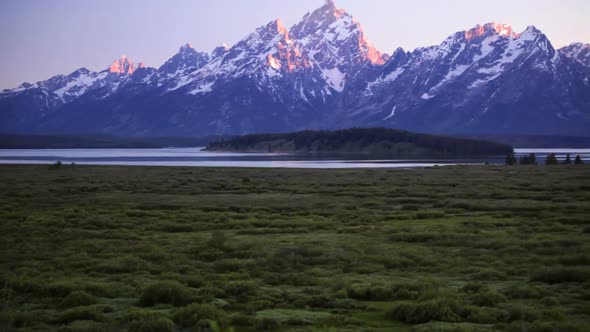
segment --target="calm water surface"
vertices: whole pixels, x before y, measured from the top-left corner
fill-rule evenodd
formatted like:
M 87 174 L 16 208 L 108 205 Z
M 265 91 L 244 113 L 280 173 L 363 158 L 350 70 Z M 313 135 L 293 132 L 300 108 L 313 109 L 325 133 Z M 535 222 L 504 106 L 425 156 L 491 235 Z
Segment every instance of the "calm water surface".
M 164 166 L 215 167 L 293 168 L 407 168 L 458 165 L 504 164 L 504 156 L 493 156 L 470 159 L 445 159 L 403 160 L 376 158 L 369 156 L 309 156 L 265 153 L 257 154 L 228 153 L 206 152 L 199 148 L 165 148 L 161 149 L 0 149 L 0 164 L 46 164 L 53 163 L 59 160 L 65 163 L 72 163 L 89 165 Z M 577 155 L 581 155 L 584 160 L 590 163 L 590 149 L 515 149 L 517 155 L 535 153 L 541 162 L 548 153 L 556 153 L 561 160 L 568 153 L 572 154 L 572 159 Z

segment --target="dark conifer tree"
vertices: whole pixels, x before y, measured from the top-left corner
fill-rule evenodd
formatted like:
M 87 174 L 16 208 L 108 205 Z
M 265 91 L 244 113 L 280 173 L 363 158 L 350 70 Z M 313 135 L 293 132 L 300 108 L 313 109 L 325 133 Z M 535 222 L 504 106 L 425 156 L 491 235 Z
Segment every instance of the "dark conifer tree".
M 548 155 L 546 161 L 546 165 L 557 165 L 559 163 L 557 158 L 555 154 L 553 153 L 552 153 Z
M 582 165 L 584 164 L 583 160 L 582 160 L 580 155 L 577 155 L 575 159 L 575 164 L 578 165 Z
M 506 156 L 506 162 L 505 160 L 506 165 L 510 165 L 511 166 L 516 164 L 517 163 L 517 159 L 513 151 Z
M 563 163 L 566 165 L 568 165 L 572 164 L 572 162 L 570 154 L 567 154 L 566 158 Z
M 529 158 L 529 162 L 530 164 L 535 165 L 537 164 L 536 155 L 533 153 L 531 153 L 528 158 Z

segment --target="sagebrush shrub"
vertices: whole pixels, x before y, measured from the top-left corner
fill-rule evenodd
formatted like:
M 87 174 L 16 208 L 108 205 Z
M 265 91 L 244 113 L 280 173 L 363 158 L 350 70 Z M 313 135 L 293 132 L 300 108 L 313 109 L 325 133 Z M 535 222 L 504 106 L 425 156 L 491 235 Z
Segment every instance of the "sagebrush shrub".
M 182 306 L 192 302 L 193 298 L 193 290 L 176 281 L 164 281 L 152 284 L 145 288 L 142 293 L 139 300 L 139 304 L 144 307 L 153 306 L 157 304 L 171 304 L 175 306 Z

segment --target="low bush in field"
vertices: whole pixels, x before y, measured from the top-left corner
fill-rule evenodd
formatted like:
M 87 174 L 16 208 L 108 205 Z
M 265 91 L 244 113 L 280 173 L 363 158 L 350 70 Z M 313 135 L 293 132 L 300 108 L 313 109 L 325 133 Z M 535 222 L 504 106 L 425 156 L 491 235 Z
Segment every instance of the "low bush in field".
M 63 323 L 67 323 L 78 320 L 103 321 L 107 318 L 104 314 L 103 309 L 97 306 L 79 306 L 67 310 L 62 314 L 58 320 L 58 322 Z
M 84 291 L 90 294 L 97 296 L 111 296 L 112 290 L 106 284 L 89 281 L 81 280 L 60 280 L 58 281 L 51 282 L 44 286 L 42 291 L 44 295 L 52 297 L 66 297 L 71 293 L 75 291 Z
M 497 322 L 499 318 L 502 314 L 501 310 L 483 307 L 472 306 L 468 306 L 466 309 L 466 314 L 465 321 L 473 323 L 482 324 L 493 324 Z
M 176 281 L 164 281 L 152 284 L 145 288 L 142 293 L 139 300 L 139 305 L 145 307 L 153 306 L 157 304 L 171 304 L 175 306 L 182 306 L 192 302 L 194 297 L 193 290 Z
M 392 319 L 408 323 L 415 324 L 426 323 L 432 321 L 457 322 L 461 320 L 461 316 L 465 311 L 463 304 L 456 300 L 448 299 L 434 299 L 420 302 L 406 302 L 395 305 L 391 310 L 389 314 Z
M 473 279 L 476 280 L 502 280 L 506 279 L 506 274 L 502 272 L 492 268 L 486 268 L 488 269 L 483 269 L 473 274 Z
M 314 311 L 295 309 L 270 309 L 257 312 L 257 320 L 261 320 L 270 325 L 279 325 L 283 326 L 288 325 L 294 325 L 323 324 L 327 323 L 336 316 L 331 314 L 331 313 L 319 311 Z M 270 330 L 277 330 L 274 328 Z
M 490 332 L 495 330 L 488 326 L 482 326 L 478 324 L 466 323 L 455 323 L 435 322 L 417 325 L 413 327 L 411 331 L 414 332 Z
M 222 260 L 215 261 L 213 265 L 214 270 L 219 273 L 237 272 L 238 271 L 243 268 L 244 264 L 245 263 L 241 260 L 237 259 L 220 259 Z
M 550 322 L 536 321 L 529 325 L 528 331 L 533 332 L 580 332 L 587 331 L 588 326 L 580 324 L 569 322 Z
M 160 317 L 163 315 L 159 312 L 146 309 L 132 308 L 131 307 L 121 319 L 126 322 L 131 322 L 137 320 L 141 320 L 146 319 L 153 316 Z
M 87 293 L 83 291 L 74 291 L 67 296 L 62 302 L 62 307 L 69 308 L 81 306 L 86 306 L 98 303 L 98 299 L 94 296 Z
M 502 294 L 493 289 L 489 289 L 484 291 L 476 293 L 470 296 L 469 297 L 469 301 L 478 306 L 487 306 L 491 307 L 499 303 L 507 302 L 507 298 Z
M 232 281 L 227 283 L 224 287 L 225 294 L 241 299 L 246 298 L 256 293 L 258 286 L 255 282 L 247 280 L 242 281 Z
M 0 327 L 5 326 L 3 327 L 26 328 L 32 326 L 36 320 L 36 316 L 32 312 L 14 311 L 4 311 L 0 313 Z
M 510 332 L 519 332 L 523 331 L 532 332 L 586 332 L 588 327 L 584 324 L 580 324 L 571 322 L 551 322 L 539 320 L 531 323 L 528 322 L 516 321 L 509 324 L 497 324 L 496 326 L 498 330 Z
M 374 301 L 382 301 L 389 300 L 393 298 L 393 292 L 391 288 L 384 285 L 354 285 L 347 289 L 348 296 L 352 298 L 357 300 Z
M 537 281 L 546 283 L 551 284 L 563 283 L 568 282 L 585 282 L 590 280 L 590 268 L 574 267 L 552 267 L 554 268 L 549 268 L 538 271 L 531 276 L 531 281 Z
M 19 293 L 45 293 L 45 284 L 41 280 L 29 277 L 16 277 L 12 278 L 7 278 L 4 280 L 2 280 L 2 284 L 6 285 L 15 291 Z
M 195 288 L 199 288 L 205 285 L 206 284 L 206 280 L 202 277 L 198 275 L 194 275 L 190 276 L 187 276 L 183 277 L 181 281 L 190 287 Z
M 196 326 L 207 327 L 210 322 L 215 322 L 220 326 L 225 326 L 227 323 L 227 317 L 224 311 L 214 306 L 206 304 L 192 304 L 177 310 L 174 316 L 174 321 L 179 325 L 188 328 Z
M 280 328 L 281 325 L 280 322 L 274 319 L 265 317 L 257 317 L 255 320 L 255 327 L 257 331 L 274 331 Z
M 138 271 L 144 269 L 148 266 L 148 262 L 138 257 L 132 256 L 124 256 L 120 257 L 117 257 L 106 261 L 100 264 L 95 268 L 100 271 L 112 274 L 121 273 L 128 273 Z
M 129 332 L 170 332 L 174 331 L 174 323 L 170 320 L 163 317 L 152 316 L 141 320 L 136 320 L 132 322 L 129 326 Z
M 538 299 L 542 298 L 546 292 L 541 289 L 540 288 L 528 285 L 521 286 L 515 286 L 502 290 L 503 294 L 510 298 L 517 299 Z
M 520 321 L 525 321 L 532 322 L 540 318 L 539 316 L 539 312 L 533 308 L 527 306 L 516 304 L 510 304 L 505 307 L 503 320 L 507 322 Z

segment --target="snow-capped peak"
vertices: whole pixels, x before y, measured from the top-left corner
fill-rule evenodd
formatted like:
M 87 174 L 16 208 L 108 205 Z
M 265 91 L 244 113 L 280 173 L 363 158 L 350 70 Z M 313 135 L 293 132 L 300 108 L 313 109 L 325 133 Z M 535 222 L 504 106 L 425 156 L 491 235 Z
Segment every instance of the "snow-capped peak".
M 194 49 L 190 43 L 188 43 L 184 44 L 184 45 L 180 47 L 179 52 L 179 53 L 182 52 L 187 51 L 194 50 Z
M 527 40 L 536 40 L 538 37 L 543 36 L 543 33 L 538 29 L 535 26 L 531 25 L 526 28 L 523 32 L 517 35 L 520 39 Z
M 325 27 L 333 23 L 344 15 L 351 16 L 342 9 L 338 9 L 335 4 L 333 0 L 326 0 L 323 6 L 317 9 L 311 13 L 307 13 L 304 17 L 298 28 L 294 28 L 294 32 L 298 34 L 306 34 L 311 33 L 319 28 Z
M 119 59 L 115 60 L 108 69 L 109 73 L 124 74 L 133 74 L 133 72 L 139 68 L 141 68 L 145 67 L 143 63 L 141 63 L 135 64 L 124 55 Z
M 261 38 L 262 40 L 267 41 L 274 39 L 277 36 L 281 36 L 285 41 L 290 42 L 289 32 L 280 19 L 275 19 L 269 23 L 265 26 L 258 29 L 257 33 Z
M 205 52 L 199 52 L 194 49 L 191 44 L 187 43 L 179 48 L 179 52 L 161 66 L 158 71 L 166 77 L 176 77 L 180 75 L 184 75 L 190 72 L 200 68 L 207 64 L 210 60 L 209 55 Z
M 334 62 L 334 66 L 346 63 L 354 65 L 366 63 L 370 63 L 376 65 L 382 65 L 384 62 L 384 58 L 380 52 L 372 45 L 366 36 L 360 23 L 344 10 L 336 7 L 333 1 L 327 0 L 323 6 L 311 13 L 306 14 L 300 22 L 291 28 L 291 35 L 317 62 Z
M 93 73 L 91 71 L 84 67 L 83 67 L 76 70 L 69 75 L 67 76 L 73 77 L 77 77 L 85 75 L 90 75 L 88 74 Z
M 470 41 L 476 39 L 480 37 L 487 37 L 491 35 L 498 35 L 506 37 L 516 37 L 517 35 L 513 30 L 510 25 L 496 22 L 492 22 L 482 25 L 478 25 L 471 29 L 463 32 L 465 39 Z
M 341 19 L 347 19 L 347 21 L 352 21 L 352 16 L 342 9 L 338 9 L 332 0 L 327 0 L 323 6 L 310 13 L 307 13 L 300 22 L 291 28 L 291 32 L 295 38 L 301 39 L 308 35 L 314 34 L 319 30 L 326 30 L 334 23 Z
M 214 49 L 211 54 L 211 58 L 214 59 L 224 55 L 228 52 L 229 48 L 228 48 L 227 44 L 223 43 L 222 44 Z

